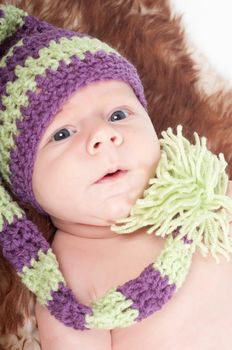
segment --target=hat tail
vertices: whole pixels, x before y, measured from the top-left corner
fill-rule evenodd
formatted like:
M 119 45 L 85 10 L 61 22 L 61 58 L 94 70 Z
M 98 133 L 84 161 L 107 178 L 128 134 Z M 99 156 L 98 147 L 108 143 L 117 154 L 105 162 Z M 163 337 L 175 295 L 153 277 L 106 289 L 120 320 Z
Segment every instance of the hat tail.
M 35 294 L 39 303 L 46 307 L 55 317 L 66 325 L 81 330 L 87 329 L 85 326 L 85 316 L 92 313 L 90 308 L 79 303 L 76 299 L 72 291 L 67 286 L 59 267 L 57 259 L 50 246 L 36 225 L 26 217 L 24 210 L 13 199 L 4 186 L 0 182 L 0 244 L 4 256 L 14 268 L 27 288 Z M 69 316 L 67 321 L 67 313 Z

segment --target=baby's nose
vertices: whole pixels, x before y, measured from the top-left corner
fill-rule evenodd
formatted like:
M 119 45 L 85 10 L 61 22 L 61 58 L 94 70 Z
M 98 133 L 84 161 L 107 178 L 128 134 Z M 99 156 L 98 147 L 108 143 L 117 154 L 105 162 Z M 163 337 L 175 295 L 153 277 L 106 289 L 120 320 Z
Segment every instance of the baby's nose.
M 104 148 L 115 146 L 119 146 L 122 142 L 123 138 L 121 133 L 118 131 L 112 126 L 108 124 L 104 125 L 106 126 L 102 126 L 98 127 L 92 135 L 89 142 L 88 149 L 89 153 L 91 154 L 95 154 L 100 151 Z

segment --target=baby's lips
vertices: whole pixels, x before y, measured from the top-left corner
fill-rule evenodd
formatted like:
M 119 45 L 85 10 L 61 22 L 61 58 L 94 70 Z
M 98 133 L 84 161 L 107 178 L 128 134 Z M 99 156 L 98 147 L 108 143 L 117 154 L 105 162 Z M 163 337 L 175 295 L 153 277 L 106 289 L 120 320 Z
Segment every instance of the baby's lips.
M 111 167 L 102 174 L 94 183 L 97 183 L 102 180 L 105 176 L 116 173 L 118 171 L 127 171 L 127 169 L 122 168 L 118 166 L 114 166 L 116 167 Z

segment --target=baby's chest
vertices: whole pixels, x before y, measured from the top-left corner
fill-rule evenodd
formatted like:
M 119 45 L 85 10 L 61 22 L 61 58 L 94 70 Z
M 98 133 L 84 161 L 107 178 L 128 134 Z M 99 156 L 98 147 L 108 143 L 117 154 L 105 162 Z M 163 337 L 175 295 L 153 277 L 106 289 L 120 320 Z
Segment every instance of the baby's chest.
M 182 287 L 164 307 L 146 319 L 130 327 L 126 328 L 116 329 L 111 332 L 112 340 L 112 350 L 123 350 L 127 349 L 140 350 L 175 350 L 179 349 L 190 350 L 232 350 L 232 342 L 231 328 L 232 320 L 232 262 L 227 265 L 217 266 L 212 264 L 211 268 L 215 267 L 215 271 L 208 274 L 207 279 L 205 273 L 197 273 L 197 269 L 192 269 L 185 283 Z
M 169 316 L 167 311 L 167 315 L 163 316 L 153 315 L 139 323 L 131 327 L 123 329 L 116 329 L 111 332 L 111 338 L 112 350 L 123 350 L 127 349 L 140 350 L 175 350 L 179 349 L 184 350 L 232 350 L 232 338 L 231 331 L 232 317 L 229 311 L 217 313 L 202 307 L 195 310 L 191 313 L 181 309 L 177 312 L 172 309 Z M 232 300 L 228 307 L 232 310 Z
M 111 331 L 112 345 L 112 350 L 175 350 L 179 349 L 188 350 L 232 350 L 232 344 L 231 328 L 232 320 L 232 262 L 224 262 L 218 264 L 212 259 L 204 258 L 195 253 L 189 273 L 184 284 L 162 308 L 146 319 L 128 328 L 119 328 Z M 95 300 L 101 297 L 108 289 L 121 284 L 138 275 L 151 261 L 154 253 L 150 246 L 140 244 L 139 249 L 140 254 L 135 254 L 136 250 L 124 257 L 121 250 L 111 258 L 102 254 L 89 254 L 87 258 L 85 251 L 82 255 L 80 250 L 74 254 L 70 254 L 70 249 L 62 251 L 58 256 L 62 269 L 67 280 L 80 302 L 89 305 Z M 64 254 L 67 250 L 68 255 Z

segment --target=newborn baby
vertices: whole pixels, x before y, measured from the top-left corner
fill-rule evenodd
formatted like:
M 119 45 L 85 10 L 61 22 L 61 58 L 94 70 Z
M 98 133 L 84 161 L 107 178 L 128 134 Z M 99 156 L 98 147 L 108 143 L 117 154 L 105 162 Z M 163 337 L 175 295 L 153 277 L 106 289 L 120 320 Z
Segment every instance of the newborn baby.
M 39 202 L 51 216 L 52 222 L 57 228 L 52 246 L 66 280 L 80 302 L 88 306 L 114 286 L 120 285 L 136 276 L 159 255 L 163 247 L 163 239 L 154 235 L 147 235 L 144 227 L 129 235 L 118 235 L 112 232 L 110 227 L 117 219 L 128 215 L 132 205 L 145 189 L 149 179 L 152 175 L 160 157 L 160 149 L 154 129 L 147 114 L 130 87 L 123 82 L 115 81 L 94 83 L 76 92 L 62 108 L 46 131 L 39 145 L 33 173 L 33 190 Z M 194 349 L 203 345 L 205 349 L 212 349 L 212 329 L 221 329 L 215 335 L 214 341 L 219 347 L 220 336 L 216 336 L 223 333 L 225 346 L 230 345 L 231 341 L 228 331 L 228 327 L 231 321 L 231 301 L 232 283 L 228 277 L 232 269 L 231 263 L 224 262 L 217 266 L 211 258 L 203 258 L 196 253 L 190 275 L 185 286 L 181 290 L 168 304 L 168 306 L 139 323 L 130 327 L 111 330 L 92 330 L 84 332 L 65 327 L 37 303 L 36 312 L 43 349 L 75 348 L 79 346 L 84 349 L 148 349 L 170 349 L 172 344 L 180 348 Z M 108 162 L 108 169 L 122 169 L 114 175 L 103 175 L 109 170 L 103 170 Z M 186 329 L 180 336 L 175 335 L 180 329 Z M 75 113 L 79 109 L 84 112 Z
M 147 229 L 143 227 L 128 235 L 117 235 L 110 227 L 120 218 L 127 217 L 136 201 L 144 192 L 160 161 L 160 144 L 146 109 L 146 103 L 141 82 L 134 67 L 117 52 L 97 39 L 56 28 L 35 18 L 12 6 L 0 6 L 1 28 L 1 114 L 0 125 L 2 138 L 0 147 L 1 175 L 4 181 L 17 198 L 31 204 L 39 212 L 50 217 L 57 230 L 50 249 L 49 245 L 1 185 L 1 229 L 0 241 L 5 257 L 10 261 L 25 284 L 37 295 L 36 312 L 42 350 L 103 349 L 123 350 L 132 347 L 136 349 L 160 349 L 181 348 L 189 350 L 204 347 L 204 350 L 215 348 L 230 348 L 232 342 L 228 332 L 231 321 L 232 265 L 226 261 L 217 266 L 211 257 L 203 258 L 196 251 L 189 275 L 183 287 L 162 309 L 127 327 L 113 327 L 109 329 L 87 329 L 84 316 L 91 316 L 91 305 L 109 290 L 138 276 L 163 250 L 164 242 L 161 237 L 145 234 Z M 58 260 L 60 271 L 57 267 L 53 252 Z M 65 303 L 71 306 L 68 313 L 65 308 Z M 81 317 L 74 319 L 78 309 Z M 232 195 L 230 186 L 227 194 Z

